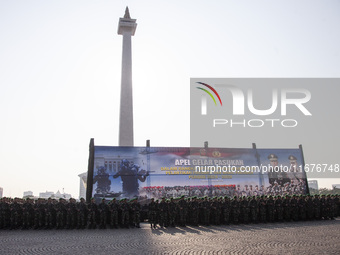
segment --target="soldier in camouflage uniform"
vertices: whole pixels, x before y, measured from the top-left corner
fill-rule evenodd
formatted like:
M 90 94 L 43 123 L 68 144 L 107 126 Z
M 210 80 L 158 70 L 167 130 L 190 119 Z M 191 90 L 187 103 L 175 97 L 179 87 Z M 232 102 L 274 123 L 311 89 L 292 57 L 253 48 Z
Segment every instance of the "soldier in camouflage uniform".
M 87 208 L 88 210 L 87 215 L 88 213 L 88 222 L 87 226 L 89 229 L 93 228 L 94 230 L 97 226 L 98 208 L 98 207 L 96 203 L 94 198 L 91 198 L 90 203 L 89 203 Z
M 59 229 L 63 229 L 65 227 L 66 209 L 65 204 L 65 200 L 62 198 L 60 198 L 58 203 L 56 205 L 56 228 Z
M 139 203 L 137 198 L 134 198 L 131 202 L 130 206 L 132 213 L 132 218 L 134 226 L 135 227 L 140 228 L 140 213 L 141 207 L 140 203 Z
M 203 214 L 203 224 L 207 226 L 209 226 L 210 222 L 210 212 L 211 204 L 207 197 L 204 197 L 204 199 L 201 203 L 201 206 Z
M 165 201 L 165 197 L 162 197 L 162 199 L 158 206 L 159 218 L 159 224 L 161 228 L 165 227 L 166 225 L 167 220 L 168 206 L 167 202 Z
M 283 204 L 283 200 L 282 200 L 280 195 L 278 195 L 275 200 L 275 208 L 277 219 L 280 222 L 282 222 L 284 218 L 284 211 Z
M 21 224 L 22 214 L 22 210 L 21 205 L 18 198 L 14 198 L 14 200 L 10 205 L 10 229 L 18 229 Z
M 336 211 L 336 217 L 340 216 L 340 199 L 338 194 L 336 194 L 334 201 L 335 201 Z
M 254 195 L 249 202 L 250 212 L 251 222 L 254 223 L 258 223 L 258 203 Z
M 84 198 L 80 198 L 80 203 L 79 201 L 76 205 L 77 217 L 77 228 L 80 229 L 84 229 L 86 227 L 87 217 L 87 205 Z
M 327 196 L 326 202 L 328 214 L 328 218 L 334 220 L 334 204 L 333 195 L 332 197 L 329 193 Z
M 312 200 L 313 202 L 313 209 L 314 219 L 319 220 L 321 219 L 321 213 L 320 200 L 319 195 L 315 195 Z
M 45 225 L 46 223 L 45 228 L 48 229 L 52 229 L 54 227 L 55 223 L 54 221 L 55 217 L 55 207 L 53 203 L 52 198 L 48 198 L 47 204 L 45 206 Z
M 299 219 L 303 221 L 307 220 L 306 219 L 306 204 L 305 197 L 302 195 L 300 195 L 298 199 L 299 215 Z
M 239 222 L 240 208 L 240 204 L 238 200 L 237 196 L 234 196 L 233 200 L 231 202 L 232 214 L 233 218 L 233 222 L 234 224 L 238 224 Z
M 191 202 L 190 203 L 190 210 L 191 220 L 191 224 L 194 226 L 198 226 L 199 218 L 199 203 L 196 197 L 193 197 Z
M 267 202 L 264 195 L 263 194 L 259 200 L 259 208 L 260 220 L 262 223 L 266 223 L 267 221 L 267 216 L 266 218 L 267 213 L 267 209 L 266 202 Z
M 275 212 L 275 208 L 274 201 L 272 195 L 270 195 L 266 203 L 267 205 L 267 209 L 268 221 L 270 222 L 274 222 L 275 216 L 274 218 Z
M 149 212 L 149 220 L 151 227 L 152 228 L 156 228 L 157 221 L 156 221 L 158 210 L 158 206 L 154 200 L 154 198 L 152 198 L 151 201 L 148 206 Z
M 212 202 L 211 206 L 213 210 L 213 217 L 212 215 L 213 223 L 216 225 L 220 225 L 221 223 L 221 215 L 222 209 L 220 208 L 222 208 L 220 200 L 216 197 L 215 197 Z
M 33 220 L 32 216 L 34 212 L 33 207 L 33 200 L 27 198 L 25 202 L 22 207 L 23 211 L 23 219 L 22 229 L 30 229 L 33 225 Z
M 45 209 L 44 200 L 42 199 L 37 199 L 39 200 L 35 201 L 34 208 L 34 229 L 39 229 L 45 226 Z
M 284 199 L 282 204 L 284 213 L 284 220 L 286 221 L 290 221 L 291 219 L 291 211 L 290 200 L 290 196 L 288 195 L 286 195 Z
M 298 221 L 299 217 L 299 211 L 298 202 L 295 194 L 294 194 L 291 199 L 290 201 L 291 209 L 291 217 L 294 221 Z
M 168 220 L 168 225 L 172 227 L 175 227 L 176 215 L 176 207 L 177 207 L 176 203 L 175 203 L 173 198 L 170 198 L 170 201 L 168 201 L 168 216 L 169 222 Z
M 225 195 L 224 200 L 222 204 L 223 220 L 224 224 L 225 224 L 229 225 L 230 223 L 230 216 L 231 206 L 230 199 L 227 195 L 226 197 Z
M 9 198 L 5 198 L 3 199 L 2 208 L 2 212 L 3 218 L 2 216 L 3 224 L 3 229 L 6 229 L 10 227 L 10 220 L 9 222 L 10 214 L 10 200 Z
M 116 202 L 116 198 L 114 198 L 110 201 L 109 205 L 110 217 L 110 227 L 112 228 L 116 228 L 118 227 L 118 223 L 119 209 L 120 209 L 118 203 Z
M 187 206 L 187 203 L 185 199 L 184 200 L 184 196 L 181 196 L 180 201 L 179 199 L 177 206 L 178 204 L 179 220 L 180 226 L 185 227 L 186 225 Z
M 0 198 L 0 229 L 3 229 L 3 224 L 4 220 L 3 216 L 4 217 L 3 213 L 2 208 L 4 202 L 4 198 Z
M 248 203 L 249 205 L 248 200 L 246 196 L 243 196 L 240 200 L 240 207 L 241 215 L 240 222 L 243 223 L 247 224 L 249 220 L 249 216 L 248 207 L 249 209 Z
M 121 223 L 122 227 L 129 228 L 129 215 L 130 207 L 128 203 L 127 202 L 126 198 L 120 200 L 121 217 Z
M 314 218 L 314 209 L 312 197 L 309 195 L 307 195 L 306 202 L 306 203 L 307 219 L 309 220 L 313 220 Z
M 106 228 L 107 222 L 108 208 L 108 204 L 107 206 L 105 198 L 102 198 L 101 202 L 98 206 L 99 220 L 99 228 L 104 229 Z

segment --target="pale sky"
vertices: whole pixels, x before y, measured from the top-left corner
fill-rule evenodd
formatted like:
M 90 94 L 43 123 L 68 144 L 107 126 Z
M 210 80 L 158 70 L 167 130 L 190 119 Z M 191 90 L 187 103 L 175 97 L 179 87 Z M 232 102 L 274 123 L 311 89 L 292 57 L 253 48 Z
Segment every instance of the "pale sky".
M 124 14 L 125 6 L 129 6 L 131 17 L 137 19 L 138 26 L 132 41 L 135 137 L 135 146 L 145 146 L 145 140 L 150 139 L 152 146 L 190 146 L 190 77 L 340 77 L 340 1 L 287 0 L 271 1 L 204 1 L 194 0 L 180 1 L 176 0 L 168 1 L 151 0 L 139 1 L 94 1 L 78 0 L 68 1 L 0 0 L 0 187 L 4 187 L 4 196 L 22 196 L 24 191 L 30 190 L 37 196 L 39 192 L 63 190 L 77 198 L 79 193 L 79 174 L 87 170 L 89 141 L 93 136 L 96 145 L 118 145 L 118 132 L 122 37 L 117 34 L 118 21 Z M 319 180 L 319 187 L 329 187 L 340 180 Z M 330 148 L 338 151 L 338 145 Z

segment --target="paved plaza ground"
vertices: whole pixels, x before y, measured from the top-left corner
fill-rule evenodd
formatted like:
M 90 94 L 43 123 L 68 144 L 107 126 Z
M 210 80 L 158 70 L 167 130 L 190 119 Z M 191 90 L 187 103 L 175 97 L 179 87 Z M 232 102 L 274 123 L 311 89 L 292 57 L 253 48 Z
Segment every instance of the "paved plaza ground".
M 335 220 L 329 221 L 297 222 L 222 226 L 198 227 L 181 227 L 165 229 L 150 229 L 149 224 L 142 224 L 142 229 L 68 230 L 0 230 L 0 254 L 8 255 L 13 254 L 69 254 L 76 255 L 93 254 L 97 255 L 104 254 L 218 254 L 334 254 L 340 254 L 340 217 Z

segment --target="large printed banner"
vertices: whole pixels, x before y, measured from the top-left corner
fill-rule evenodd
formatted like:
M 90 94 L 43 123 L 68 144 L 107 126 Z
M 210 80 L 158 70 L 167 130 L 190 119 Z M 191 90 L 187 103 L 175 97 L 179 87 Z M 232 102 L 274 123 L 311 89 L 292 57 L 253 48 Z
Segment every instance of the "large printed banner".
M 127 198 L 138 197 L 146 199 L 150 198 L 173 197 L 183 196 L 187 197 L 194 196 L 200 197 L 207 196 L 242 196 L 304 194 L 308 191 L 306 175 L 303 169 L 303 157 L 300 149 L 243 149 L 217 148 L 135 147 L 94 146 L 94 158 L 92 186 L 92 196 L 98 198 Z

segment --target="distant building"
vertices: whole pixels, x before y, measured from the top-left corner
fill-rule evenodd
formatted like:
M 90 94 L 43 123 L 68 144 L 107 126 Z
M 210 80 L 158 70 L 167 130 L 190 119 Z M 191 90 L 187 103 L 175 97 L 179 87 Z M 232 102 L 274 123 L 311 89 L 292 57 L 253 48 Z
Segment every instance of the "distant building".
M 340 189 L 340 184 L 332 184 L 332 188 L 335 189 L 335 188 Z
M 72 194 L 62 193 L 58 190 L 56 193 L 49 191 L 39 193 L 39 198 L 42 198 L 47 199 L 51 197 L 51 198 L 58 199 L 60 198 L 69 199 L 73 196 L 70 195 Z
M 316 180 L 308 180 L 308 185 L 309 189 L 313 189 L 318 190 L 319 189 L 318 186 L 318 181 Z
M 24 199 L 26 197 L 33 197 L 33 192 L 31 191 L 25 191 L 23 194 Z
M 47 192 L 43 192 L 39 193 L 39 198 L 45 198 L 46 199 L 50 197 L 54 196 L 54 192 L 50 191 L 45 191 Z
M 4 197 L 3 196 L 3 189 L 4 188 L 0 187 L 0 198 Z
M 81 198 L 85 198 L 86 200 L 86 196 L 87 180 L 87 172 L 85 172 L 83 173 L 78 175 L 79 179 L 80 177 L 79 192 L 79 199 Z

